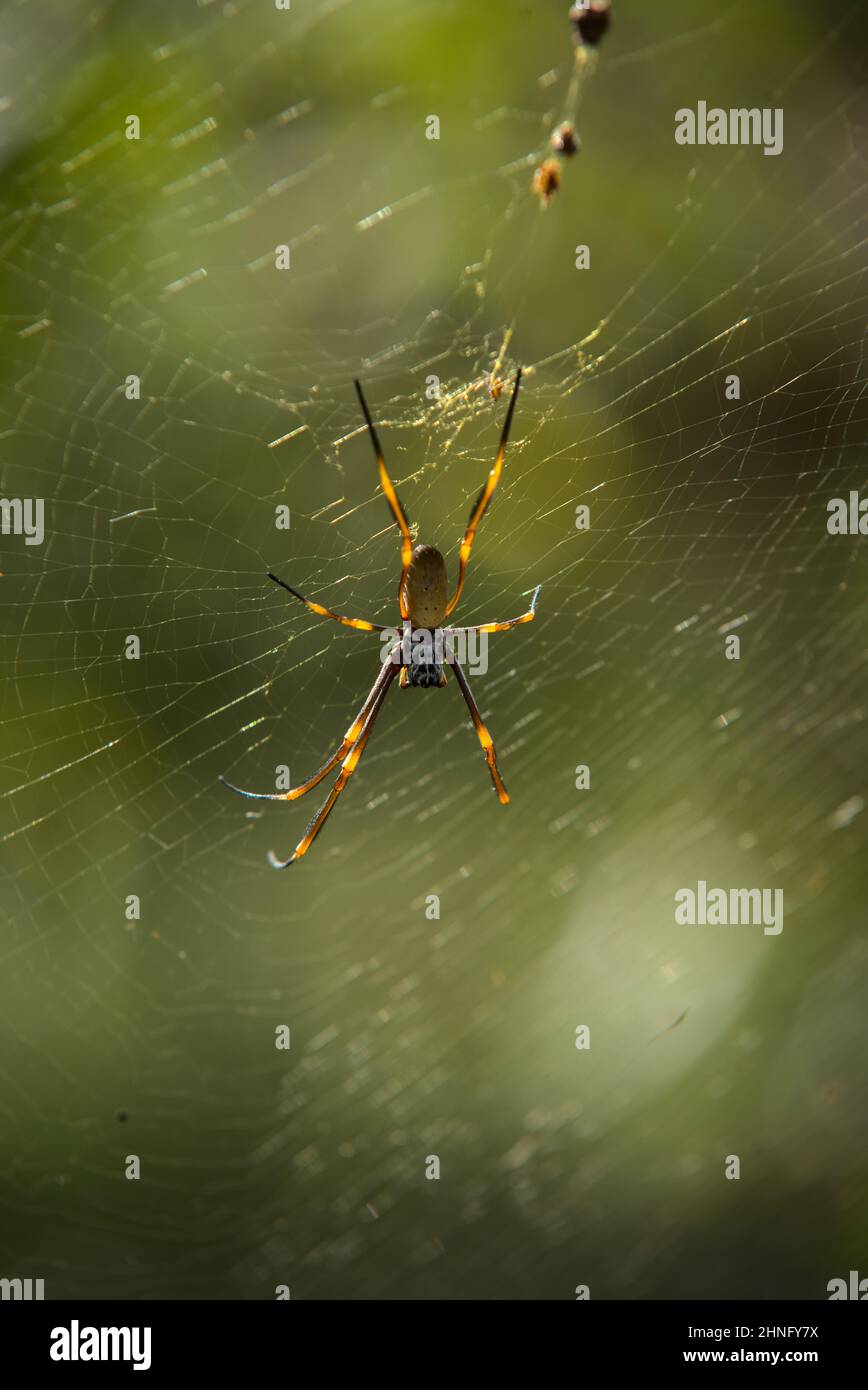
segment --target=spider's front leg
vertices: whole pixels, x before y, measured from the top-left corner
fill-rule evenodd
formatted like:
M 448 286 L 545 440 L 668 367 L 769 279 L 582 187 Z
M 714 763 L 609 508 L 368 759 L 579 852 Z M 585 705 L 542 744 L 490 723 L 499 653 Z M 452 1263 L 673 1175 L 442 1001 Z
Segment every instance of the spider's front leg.
M 335 752 L 312 777 L 296 787 L 284 792 L 259 792 L 240 788 L 221 775 L 218 780 L 231 791 L 246 798 L 276 801 L 292 801 L 304 795 L 319 784 L 337 764 L 341 762 L 354 746 L 362 733 L 367 720 L 383 689 L 391 680 L 395 664 L 393 659 L 396 648 L 391 648 L 381 666 L 378 675 L 362 707 L 348 728 L 341 743 Z
M 386 659 L 382 682 L 378 682 L 376 697 L 365 719 L 363 727 L 355 743 L 344 759 L 337 779 L 323 804 L 311 821 L 304 835 L 292 854 L 286 860 L 282 860 L 270 850 L 267 857 L 272 867 L 282 870 L 294 864 L 306 854 L 319 834 L 341 794 L 357 767 L 369 739 L 378 715 L 393 680 L 397 674 L 397 665 Z
M 453 668 L 457 682 L 467 704 L 473 724 L 480 742 L 494 787 L 501 805 L 508 805 L 510 798 L 499 771 L 493 740 L 483 720 L 463 670 L 450 646 L 447 651 L 447 661 Z

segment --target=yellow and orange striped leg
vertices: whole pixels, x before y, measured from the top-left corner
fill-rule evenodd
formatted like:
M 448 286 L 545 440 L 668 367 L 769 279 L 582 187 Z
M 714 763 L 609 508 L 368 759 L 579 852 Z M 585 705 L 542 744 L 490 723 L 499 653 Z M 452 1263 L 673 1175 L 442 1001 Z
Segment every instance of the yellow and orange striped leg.
M 522 371 L 519 367 L 510 400 L 495 462 L 483 488 L 472 509 L 459 554 L 459 572 L 455 591 L 446 608 L 446 616 L 453 612 L 459 601 L 464 585 L 467 567 L 477 529 L 501 476 L 514 411 L 522 375 Z
M 538 585 L 534 592 L 529 609 L 523 614 L 512 620 L 478 625 L 474 626 L 444 629 L 446 635 L 460 634 L 467 635 L 482 633 L 493 633 L 506 631 L 534 620 L 537 602 L 542 586 Z
M 285 792 L 260 792 L 245 790 L 233 784 L 221 775 L 218 780 L 236 794 L 252 799 L 263 799 L 275 801 L 292 801 L 299 798 L 318 785 L 329 772 L 346 756 L 361 734 L 366 720 L 385 683 L 389 667 L 393 666 L 391 652 L 381 667 L 373 686 L 358 714 L 348 728 L 342 742 L 336 751 L 322 767 L 306 782 Z
M 466 702 L 483 751 L 495 790 L 502 805 L 508 804 L 509 796 L 498 769 L 495 748 L 490 734 L 483 720 L 460 663 L 453 655 L 449 661 Z
M 284 589 L 306 606 L 309 610 L 318 616 L 329 618 L 351 628 L 367 632 L 381 632 L 385 630 L 384 626 L 375 624 L 366 620 L 351 618 L 336 613 L 326 607 L 306 598 L 299 592 L 269 571 L 268 576 L 271 580 Z
M 326 799 L 310 823 L 303 837 L 290 857 L 281 861 L 272 851 L 268 851 L 268 861 L 275 869 L 286 869 L 306 854 L 317 837 L 359 762 L 392 681 L 401 668 L 389 660 L 382 685 L 370 709 L 359 737 L 343 761 L 340 773 Z
M 412 557 L 412 539 L 408 520 L 393 483 L 386 468 L 382 449 L 359 381 L 355 380 L 354 384 L 372 442 L 378 468 L 379 482 L 393 516 L 399 528 L 402 537 L 401 552 L 402 571 L 399 586 L 398 598 L 401 618 L 405 619 L 410 616 L 404 591 L 406 579 Z

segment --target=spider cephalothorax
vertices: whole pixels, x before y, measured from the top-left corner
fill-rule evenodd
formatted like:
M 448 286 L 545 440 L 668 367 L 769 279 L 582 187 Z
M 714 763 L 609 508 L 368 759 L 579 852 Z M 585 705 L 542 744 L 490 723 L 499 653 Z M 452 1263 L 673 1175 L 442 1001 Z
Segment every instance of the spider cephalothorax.
M 275 868 L 286 868 L 307 853 L 359 762 L 392 681 L 400 673 L 401 687 L 432 688 L 446 685 L 446 669 L 451 669 L 468 707 L 500 802 L 507 805 L 509 797 L 499 772 L 493 742 L 481 716 L 463 670 L 455 654 L 452 638 L 504 631 L 533 620 L 540 587 L 535 590 L 528 610 L 515 619 L 463 628 L 443 626 L 460 599 L 476 530 L 501 475 L 521 374 L 519 368 L 506 416 L 496 460 L 471 512 L 459 552 L 459 570 L 455 591 L 449 599 L 445 561 L 438 549 L 422 544 L 413 549 L 409 523 L 387 470 L 379 440 L 359 383 L 355 385 L 374 449 L 382 489 L 401 534 L 401 574 L 397 593 L 403 634 L 394 633 L 374 684 L 338 749 L 315 775 L 299 786 L 284 792 L 249 792 L 220 779 L 239 795 L 260 799 L 293 801 L 312 789 L 340 763 L 340 771 L 330 793 L 314 817 L 292 855 L 283 861 L 269 851 L 268 859 Z M 292 594 L 312 612 L 361 631 L 387 633 L 393 630 L 366 620 L 345 617 L 307 598 L 271 572 L 268 577 Z
M 446 677 L 443 665 L 439 663 L 419 660 L 414 655 L 405 669 L 407 677 L 405 682 L 403 678 L 404 674 L 402 670 L 402 685 L 418 688 L 443 688 L 446 684 Z

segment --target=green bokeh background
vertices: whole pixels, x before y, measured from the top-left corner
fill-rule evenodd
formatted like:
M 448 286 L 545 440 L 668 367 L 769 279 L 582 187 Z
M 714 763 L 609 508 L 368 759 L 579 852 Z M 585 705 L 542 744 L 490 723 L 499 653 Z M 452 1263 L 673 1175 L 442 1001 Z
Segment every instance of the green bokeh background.
M 571 1298 L 580 1283 L 596 1298 L 823 1298 L 829 1278 L 868 1268 L 865 1154 L 865 539 L 827 536 L 826 501 L 864 486 L 864 191 L 859 99 L 863 12 L 805 4 L 620 3 L 577 116 L 584 147 L 547 212 L 529 192 L 531 174 L 564 101 L 573 55 L 565 4 L 366 3 L 92 4 L 38 2 L 1 10 L 0 481 L 3 496 L 46 498 L 45 545 L 2 536 L 2 935 L 0 939 L 0 1276 L 45 1278 L 47 1297 L 271 1298 L 282 1283 L 298 1298 Z M 462 612 L 467 621 L 512 617 L 536 582 L 544 584 L 537 623 L 491 640 L 489 672 L 473 686 L 494 732 L 513 805 L 498 807 L 456 691 L 393 693 L 357 777 L 309 859 L 284 876 L 267 869 L 265 851 L 289 852 L 306 824 L 305 810 L 235 801 L 215 779 L 267 787 L 283 762 L 299 781 L 335 745 L 373 677 L 376 642 L 313 620 L 266 584 L 268 567 L 340 611 L 392 621 L 398 555 L 350 386 L 362 375 L 409 514 L 450 559 L 492 456 L 505 406 L 483 388 L 510 330 L 502 372 L 527 367 L 504 483 L 481 530 Z M 784 108 L 784 154 L 675 146 L 673 111 L 698 102 Z M 673 892 L 697 882 L 784 888 L 784 932 L 675 925 Z M 292 271 L 273 270 L 276 244 L 291 245 Z M 729 371 L 742 376 L 741 402 L 723 398 Z M 724 659 L 726 631 L 742 637 L 741 660 Z M 591 271 L 574 270 L 575 244 L 591 246 Z M 279 503 L 292 508 L 290 533 L 273 528 Z M 575 531 L 578 503 L 591 505 L 591 531 Z M 128 114 L 140 115 L 141 140 L 122 138 Z M 591 790 L 575 790 L 576 765 L 591 766 Z M 142 377 L 142 400 L 124 398 L 129 373 Z M 740 1182 L 722 1177 L 729 1154 L 742 1159 Z M 141 1157 L 141 1180 L 124 1178 L 126 1155 Z M 129 633 L 141 637 L 141 660 L 123 658 Z M 423 139 L 430 113 L 441 117 L 440 141 Z M 274 1048 L 278 1025 L 292 1028 L 289 1053 Z M 442 379 L 444 400 L 425 399 L 431 373 Z M 127 895 L 141 898 L 141 920 L 125 920 Z

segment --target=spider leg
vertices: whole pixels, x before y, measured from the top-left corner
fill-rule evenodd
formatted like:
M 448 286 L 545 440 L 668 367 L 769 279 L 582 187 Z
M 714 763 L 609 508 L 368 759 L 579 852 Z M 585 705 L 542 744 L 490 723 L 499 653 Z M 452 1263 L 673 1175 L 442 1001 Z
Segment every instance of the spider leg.
M 290 866 L 308 852 L 357 766 L 361 758 L 377 717 L 393 680 L 400 668 L 389 660 L 382 684 L 367 715 L 360 735 L 344 759 L 338 776 L 326 799 L 308 826 L 303 837 L 292 854 L 285 860 L 280 860 L 272 851 L 268 852 L 268 861 L 275 869 L 283 869 Z
M 509 803 L 509 796 L 499 772 L 493 741 L 479 711 L 463 670 L 457 659 L 451 653 L 449 663 L 453 669 L 459 686 L 466 702 L 484 754 L 495 790 L 502 805 Z
M 509 630 L 516 626 L 524 624 L 534 620 L 537 601 L 542 587 L 538 585 L 534 592 L 529 609 L 523 614 L 518 617 L 508 621 L 491 623 L 467 627 L 453 628 L 444 630 L 450 634 L 460 634 L 495 633 Z
M 447 617 L 458 604 L 464 585 L 467 567 L 476 531 L 501 476 L 515 406 L 522 375 L 522 371 L 519 367 L 502 432 L 496 459 L 483 488 L 471 511 L 464 537 L 459 552 L 459 571 L 456 589 L 446 608 Z
M 381 632 L 385 630 L 384 626 L 371 623 L 366 620 L 351 618 L 337 614 L 326 607 L 306 598 L 302 594 L 272 573 L 268 571 L 268 576 L 271 580 L 290 593 L 316 615 L 332 619 L 348 627 L 367 632 Z
M 412 558 L 412 539 L 407 517 L 386 467 L 381 446 L 359 381 L 355 380 L 354 384 L 365 419 L 375 453 L 379 476 L 379 483 L 402 536 L 401 555 L 402 570 L 398 595 L 401 618 L 406 619 L 409 615 L 404 590 L 407 574 Z
M 336 751 L 322 767 L 306 782 L 285 792 L 260 792 L 245 790 L 233 784 L 221 775 L 218 780 L 236 794 L 252 799 L 265 799 L 275 801 L 293 801 L 312 789 L 346 756 L 361 734 L 366 720 L 385 683 L 389 667 L 393 665 L 391 652 L 382 665 L 373 686 L 359 712 L 347 730 L 342 742 Z

